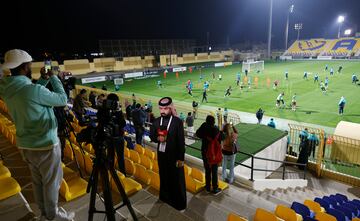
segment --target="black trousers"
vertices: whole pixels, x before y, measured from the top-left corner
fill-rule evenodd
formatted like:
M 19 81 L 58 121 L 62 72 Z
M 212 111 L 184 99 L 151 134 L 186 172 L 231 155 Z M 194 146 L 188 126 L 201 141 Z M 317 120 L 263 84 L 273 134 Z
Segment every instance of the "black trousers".
M 205 170 L 206 190 L 210 191 L 211 189 L 211 185 L 213 190 L 218 188 L 218 176 L 217 172 L 218 170 L 218 166 L 217 164 L 213 165 L 210 166 L 208 163 L 205 152 L 202 152 L 202 157 Z
M 142 141 L 144 133 L 145 130 L 143 126 L 139 125 L 135 125 L 134 128 L 135 128 L 136 142 L 138 144 L 142 145 Z

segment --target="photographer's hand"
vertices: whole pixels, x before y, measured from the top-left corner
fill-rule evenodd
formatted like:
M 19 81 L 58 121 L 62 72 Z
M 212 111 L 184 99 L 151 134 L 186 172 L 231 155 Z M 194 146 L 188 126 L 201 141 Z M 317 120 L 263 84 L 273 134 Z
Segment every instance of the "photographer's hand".
M 48 80 L 52 75 L 53 77 L 53 72 L 50 70 L 47 71 L 47 74 L 44 67 L 42 67 L 40 71 L 41 77 L 42 78 L 45 80 Z

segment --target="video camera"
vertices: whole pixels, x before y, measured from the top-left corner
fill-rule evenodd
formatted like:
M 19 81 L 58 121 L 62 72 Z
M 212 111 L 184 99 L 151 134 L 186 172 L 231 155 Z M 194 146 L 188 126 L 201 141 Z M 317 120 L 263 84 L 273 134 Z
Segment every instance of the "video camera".
M 121 111 L 119 103 L 119 99 L 116 94 L 109 94 L 107 98 L 103 103 L 103 106 L 98 109 L 97 116 L 97 126 L 91 124 L 80 132 L 77 137 L 77 142 L 84 142 L 93 144 L 94 147 L 98 146 L 103 146 L 107 149 L 110 144 L 106 141 L 112 138 L 117 138 L 123 136 L 123 132 L 122 128 L 124 128 L 126 124 Z

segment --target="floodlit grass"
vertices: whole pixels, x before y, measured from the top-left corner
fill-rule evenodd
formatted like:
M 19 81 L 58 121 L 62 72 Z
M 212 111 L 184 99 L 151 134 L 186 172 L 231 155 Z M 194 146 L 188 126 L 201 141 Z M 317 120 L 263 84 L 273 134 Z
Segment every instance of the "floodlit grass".
M 285 135 L 285 133 L 279 130 L 275 129 L 263 125 L 251 124 L 247 124 L 241 123 L 235 126 L 238 130 L 239 134 L 238 138 L 240 146 L 240 151 L 242 151 L 251 154 L 255 154 L 262 150 Z M 201 158 L 201 152 L 197 150 L 190 148 L 186 148 L 186 153 L 196 157 Z M 236 157 L 236 162 L 242 162 L 249 157 L 246 155 L 240 154 L 238 153 Z M 201 141 L 198 141 L 190 146 L 200 149 L 201 147 Z M 261 139 L 258 138 L 261 136 Z
M 353 122 L 360 123 L 360 86 L 351 83 L 351 75 L 356 72 L 360 78 L 360 62 L 354 61 L 291 61 L 286 62 L 265 62 L 265 71 L 261 73 L 250 73 L 251 80 L 252 84 L 250 89 L 245 89 L 241 91 L 236 85 L 236 73 L 241 70 L 241 65 L 236 65 L 218 68 L 210 68 L 202 70 L 203 78 L 200 82 L 200 71 L 197 70 L 192 73 L 187 72 L 181 73 L 179 79 L 175 79 L 175 73 L 168 73 L 166 79 L 162 78 L 164 74 L 160 73 L 160 77 L 139 80 L 125 81 L 119 92 L 130 94 L 134 92 L 138 97 L 142 94 L 159 97 L 166 96 L 170 96 L 177 100 L 185 101 L 190 103 L 193 100 L 201 101 L 203 88 L 203 83 L 206 79 L 210 81 L 210 90 L 208 93 L 208 106 L 223 107 L 253 113 L 260 107 L 264 108 L 266 116 L 271 116 L 334 127 L 342 120 Z M 295 92 L 297 95 L 298 109 L 295 113 L 288 108 L 284 109 L 277 109 L 275 106 L 276 97 L 282 92 L 286 93 L 284 97 L 287 107 L 291 102 L 291 97 Z M 313 82 L 314 73 L 319 73 L 320 80 L 324 80 L 326 75 L 330 80 L 327 94 L 322 93 L 318 83 Z M 338 103 L 341 96 L 345 96 L 347 103 L 345 107 L 345 113 L 342 117 L 338 115 Z M 185 86 L 188 79 L 191 79 L 194 85 L 193 97 L 187 94 Z M 329 64 L 329 69 L 333 67 L 335 71 L 335 76 L 329 76 L 329 73 L 324 71 L 325 64 Z M 230 97 L 224 98 L 225 90 L 230 85 L 234 88 Z M 212 79 L 212 72 L 217 74 L 221 73 L 223 77 L 222 81 Z M 272 85 L 275 80 L 279 80 L 280 84 L 277 90 L 272 90 Z M 113 90 L 114 86 L 112 82 L 106 82 L 108 90 Z M 302 78 L 304 71 L 309 72 L 309 79 L 305 80 Z M 161 80 L 163 84 L 164 88 L 158 88 L 156 84 L 157 80 Z M 289 80 L 285 80 L 284 75 L 285 70 L 289 70 Z M 342 74 L 338 74 L 337 69 L 341 64 L 343 67 Z M 258 86 L 255 85 L 255 77 L 258 77 Z M 102 82 L 95 85 L 100 89 Z M 267 86 L 267 78 L 271 83 Z M 241 74 L 242 79 L 245 74 Z

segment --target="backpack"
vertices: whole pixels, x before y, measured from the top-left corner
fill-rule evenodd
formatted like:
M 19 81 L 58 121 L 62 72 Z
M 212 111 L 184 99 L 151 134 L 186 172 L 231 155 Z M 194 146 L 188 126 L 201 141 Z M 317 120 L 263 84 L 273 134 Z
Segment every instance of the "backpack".
M 212 166 L 210 165 L 220 164 L 218 163 L 222 162 L 222 148 L 220 142 L 218 141 L 220 134 L 218 132 L 214 139 L 208 138 L 209 141 L 207 150 L 206 155 L 207 160 L 209 165 Z

